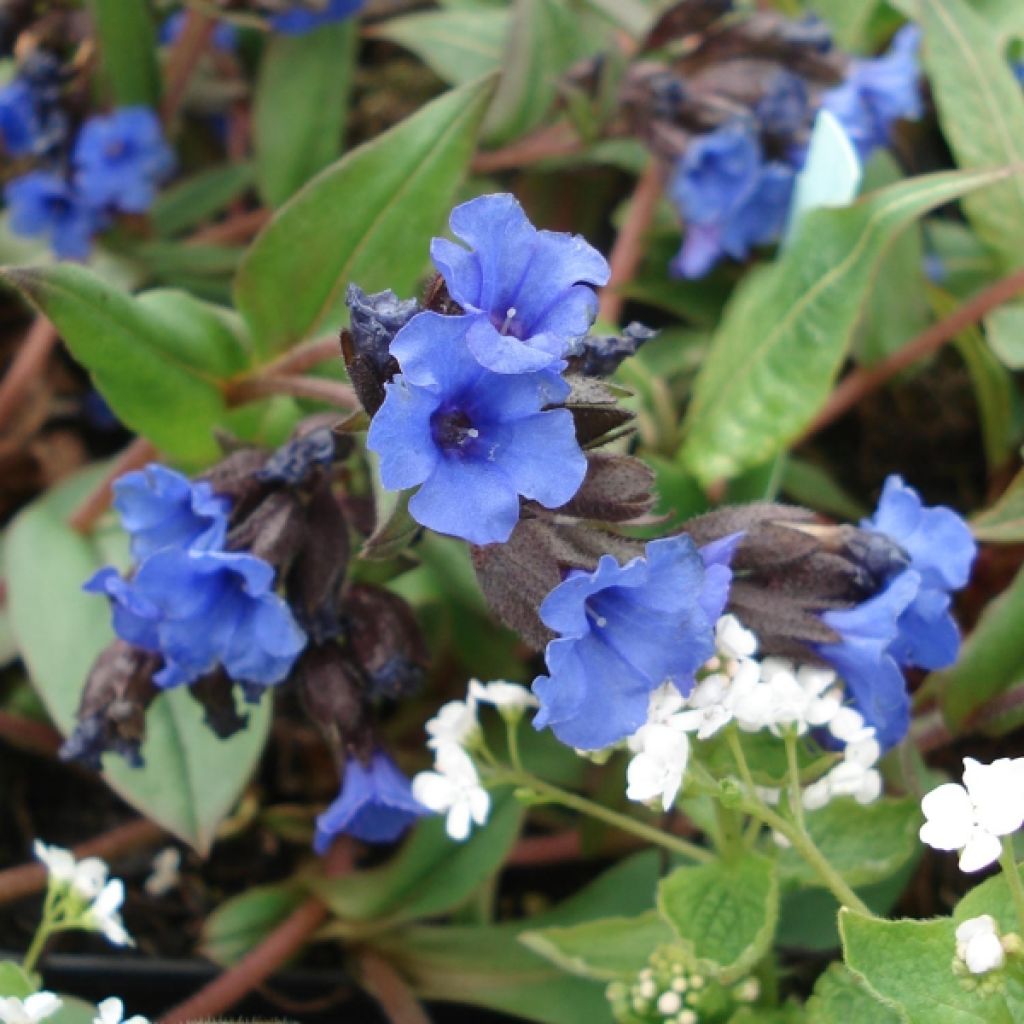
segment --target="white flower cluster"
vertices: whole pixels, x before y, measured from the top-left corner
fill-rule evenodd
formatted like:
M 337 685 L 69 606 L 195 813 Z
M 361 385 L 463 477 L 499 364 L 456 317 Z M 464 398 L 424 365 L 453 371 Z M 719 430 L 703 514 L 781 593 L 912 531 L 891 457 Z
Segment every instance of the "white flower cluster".
M 125 894 L 123 881 L 109 878 L 109 868 L 100 858 L 90 857 L 77 862 L 71 852 L 56 846 L 49 846 L 37 840 L 34 844 L 34 853 L 47 869 L 50 887 L 59 890 L 64 897 L 74 901 L 68 917 L 74 921 L 74 926 L 100 932 L 112 943 L 123 946 L 134 944 L 121 919 L 120 910 Z
M 963 921 L 955 931 L 957 957 L 972 974 L 984 974 L 1003 967 L 1006 957 L 1006 951 L 998 932 L 997 923 L 989 914 Z
M 479 826 L 486 822 L 490 808 L 490 796 L 481 784 L 475 764 L 469 753 L 478 740 L 480 733 L 478 710 L 480 704 L 493 704 L 508 720 L 517 721 L 526 708 L 537 706 L 537 700 L 529 690 L 517 684 L 501 681 L 484 684 L 472 679 L 465 701 L 451 701 L 442 706 L 435 717 L 426 723 L 427 745 L 436 752 L 434 770 L 418 773 L 412 781 L 412 792 L 416 800 L 435 813 L 446 815 L 446 829 L 452 840 L 463 841 L 468 837 L 474 823 Z
M 964 758 L 963 784 L 947 783 L 929 792 L 922 800 L 922 810 L 926 819 L 919 832 L 922 841 L 935 849 L 947 851 L 960 850 L 959 865 L 964 872 L 977 872 L 999 859 L 1001 848 L 1000 837 L 1011 835 L 1024 824 L 1024 758 L 1001 758 L 989 765 L 985 765 L 971 758 Z
M 0 1024 L 37 1024 L 50 1018 L 61 1009 L 63 1002 L 55 993 L 43 991 L 28 996 L 23 999 L 9 997 L 0 999 Z M 150 1024 L 147 1018 L 137 1015 L 125 1020 L 123 1002 L 115 997 L 111 997 L 100 1003 L 97 1008 L 98 1014 L 93 1020 L 93 1024 Z
M 785 728 L 802 735 L 812 728 L 827 728 L 844 747 L 843 760 L 805 791 L 804 804 L 808 810 L 822 807 L 835 796 L 851 796 L 863 803 L 871 802 L 881 794 L 881 777 L 875 766 L 881 752 L 874 731 L 857 711 L 842 705 L 842 688 L 832 670 L 810 665 L 799 666 L 780 658 L 755 659 L 758 639 L 732 615 L 722 616 L 716 626 L 717 655 L 705 665 L 707 672 L 685 699 L 671 683 L 665 683 L 651 695 L 647 721 L 627 742 L 633 755 L 627 770 L 627 798 L 644 803 L 659 801 L 666 812 L 672 806 L 683 780 L 690 755 L 690 733 L 699 740 L 708 739 L 732 721 L 749 733 L 768 728 L 777 735 Z

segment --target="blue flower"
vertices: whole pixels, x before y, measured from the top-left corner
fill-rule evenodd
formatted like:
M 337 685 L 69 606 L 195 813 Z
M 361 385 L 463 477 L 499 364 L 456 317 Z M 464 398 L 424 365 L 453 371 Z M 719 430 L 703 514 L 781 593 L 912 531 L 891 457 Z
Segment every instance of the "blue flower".
M 219 21 L 213 31 L 211 41 L 214 49 L 224 52 L 233 52 L 237 46 L 238 34 L 236 27 L 229 22 Z M 185 25 L 186 13 L 183 9 L 173 14 L 164 21 L 160 28 L 159 37 L 160 44 L 164 46 L 173 45 L 180 37 Z
M 547 675 L 537 676 L 532 687 L 541 704 L 533 723 L 538 729 L 549 725 L 562 743 L 581 749 L 597 749 L 614 743 L 634 733 L 646 720 L 650 692 L 669 680 L 685 695 L 693 688 L 695 671 L 715 653 L 714 626 L 725 607 L 731 575 L 728 563 L 739 536 L 731 537 L 699 551 L 689 537 L 680 536 L 648 542 L 645 555 L 622 565 L 609 555 L 602 556 L 594 573 L 574 570 L 546 597 L 539 610 L 544 624 L 561 635 L 546 646 Z
M 152 205 L 157 187 L 174 169 L 174 155 L 164 140 L 159 120 L 149 108 L 138 106 L 122 108 L 109 115 L 89 118 L 81 129 L 74 149 L 75 183 L 82 196 L 95 207 L 107 207 L 127 213 L 144 213 Z
M 597 299 L 591 285 L 605 285 L 611 273 L 604 257 L 579 236 L 535 229 L 513 195 L 485 195 L 454 208 L 450 218 L 451 231 L 469 246 L 468 250 L 450 240 L 435 238 L 430 253 L 454 300 L 473 317 L 466 339 L 473 356 L 492 372 L 512 374 L 565 366 L 561 361 L 571 344 L 585 335 L 597 313 Z
M 386 387 L 386 399 L 371 422 L 366 447 L 379 454 L 381 481 L 390 490 L 420 487 L 409 503 L 409 513 L 423 526 L 479 544 L 507 541 L 519 518 L 519 495 L 552 509 L 566 503 L 579 489 L 586 471 L 586 460 L 577 442 L 571 413 L 565 409 L 541 411 L 566 397 L 569 388 L 557 374 L 543 372 L 515 375 L 495 374 L 479 364 L 469 349 L 468 337 L 477 321 L 476 316 L 445 316 L 430 312 L 418 314 L 396 336 L 390 348 L 403 370 Z
M 761 132 L 782 139 L 789 139 L 804 129 L 808 123 L 810 112 L 810 101 L 807 85 L 802 77 L 784 69 L 777 72 L 755 110 L 755 114 Z
M 158 464 L 151 464 L 143 470 L 127 474 L 118 479 L 113 486 L 114 502 L 124 528 L 132 536 L 131 549 L 134 557 L 141 561 L 162 548 L 170 547 L 210 550 L 221 548 L 225 539 L 230 502 L 226 498 L 215 495 L 208 482 L 193 483 L 185 476 Z
M 343 832 L 365 842 L 384 843 L 395 841 L 418 817 L 428 812 L 413 798 L 410 783 L 387 754 L 378 749 L 365 765 L 355 756 L 348 760 L 339 796 L 317 820 L 314 848 L 319 855 L 326 853 L 335 837 Z
M 303 34 L 325 25 L 346 19 L 361 10 L 366 0 L 326 0 L 322 10 L 315 10 L 299 7 L 274 15 L 270 19 L 271 29 L 284 34 L 298 35 Z
M 17 157 L 32 153 L 41 127 L 33 91 L 28 84 L 16 78 L 0 90 L 0 143 L 8 156 Z
M 900 119 L 919 119 L 923 113 L 917 56 L 921 35 L 920 29 L 914 25 L 906 25 L 894 37 L 889 51 L 881 57 L 852 61 L 844 83 L 824 93 L 821 105 L 835 115 L 865 162 L 875 149 L 886 146 L 890 139 L 892 123 Z
M 726 254 L 736 260 L 745 259 L 752 247 L 773 242 L 779 238 L 787 218 L 795 176 L 792 167 L 777 161 L 765 161 L 760 144 L 751 126 L 743 121 L 735 121 L 698 138 L 689 146 L 677 165 L 670 186 L 670 195 L 686 225 L 684 245 L 673 263 L 673 270 L 685 278 L 701 278 Z
M 10 226 L 13 233 L 30 236 L 42 235 L 48 237 L 55 253 L 61 259 L 86 260 L 91 249 L 93 235 L 105 225 L 105 219 L 58 175 L 40 171 L 35 171 L 10 181 L 5 188 L 5 200 L 10 212 Z
M 98 571 L 85 585 L 86 591 L 106 594 L 112 603 L 114 630 L 126 642 L 164 656 L 165 666 L 153 677 L 158 686 L 167 688 L 192 683 L 221 664 L 234 681 L 266 686 L 283 681 L 307 641 L 286 603 L 273 592 L 274 568 L 261 559 L 245 553 L 191 550 L 163 547 L 144 560 L 131 580 L 122 579 L 112 567 Z

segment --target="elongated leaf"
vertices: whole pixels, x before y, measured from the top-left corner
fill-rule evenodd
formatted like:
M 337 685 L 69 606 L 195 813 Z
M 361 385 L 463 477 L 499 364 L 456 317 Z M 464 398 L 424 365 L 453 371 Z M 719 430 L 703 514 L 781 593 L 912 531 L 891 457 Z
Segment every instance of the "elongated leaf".
M 965 0 L 930 0 L 920 6 L 920 21 L 925 30 L 924 61 L 944 133 L 961 168 L 973 168 L 1024 164 L 1024 93 L 1005 59 L 1004 43 L 994 24 L 972 8 Z M 1020 241 L 1024 228 L 1024 177 L 1018 174 L 1006 182 L 965 200 L 965 210 L 979 237 L 999 255 L 1006 270 L 1024 264 Z
M 96 24 L 103 74 L 115 102 L 119 106 L 145 105 L 155 107 L 160 95 L 160 75 L 156 57 L 156 35 L 149 4 L 144 0 L 91 0 L 91 7 Z
M 476 135 L 493 84 L 486 80 L 449 92 L 391 130 L 351 152 L 320 175 L 287 203 L 251 248 L 236 279 L 236 301 L 252 332 L 256 351 L 266 358 L 318 331 L 341 323 L 345 288 L 353 280 L 369 291 L 392 288 L 399 294 L 407 294 L 427 264 L 429 239 L 441 226 L 472 153 Z
M 165 190 L 158 196 L 150 212 L 156 230 L 163 235 L 172 235 L 196 226 L 220 211 L 232 200 L 252 185 L 255 179 L 255 169 L 251 162 L 217 166 L 185 179 Z
M 468 9 L 419 13 L 391 19 L 372 30 L 371 36 L 386 39 L 415 53 L 445 81 L 455 85 L 461 85 L 488 74 L 499 67 L 509 20 L 508 11 L 496 9 Z
M 682 943 L 701 966 L 726 980 L 735 979 L 751 967 L 770 947 L 778 915 L 779 887 L 776 863 L 760 854 L 749 852 L 733 860 L 678 868 L 658 884 L 658 909 L 671 925 Z
M 220 905 L 204 921 L 200 943 L 201 952 L 216 963 L 226 966 L 237 962 L 284 920 L 307 898 L 302 887 L 295 882 L 286 882 L 254 887 Z
M 888 245 L 900 230 L 931 209 L 1005 177 L 1005 171 L 939 173 L 921 177 L 878 191 L 847 208 L 809 213 L 780 262 L 750 274 L 726 308 L 723 320 L 695 384 L 693 400 L 687 414 L 682 458 L 704 484 L 765 462 L 802 433 L 825 398 L 847 352 L 874 273 Z
M 1024 569 L 1021 569 L 1008 589 L 989 604 L 971 635 L 966 641 L 956 665 L 937 674 L 941 683 L 941 704 L 944 715 L 951 728 L 959 726 L 970 713 L 1016 683 L 1024 680 L 1024 631 L 1020 628 L 1024 617 Z
M 32 681 L 57 726 L 65 733 L 71 729 L 83 684 L 95 657 L 112 638 L 109 607 L 102 598 L 82 592 L 81 586 L 99 567 L 112 561 L 123 565 L 127 559 L 127 537 L 111 528 L 86 539 L 65 525 L 69 512 L 100 479 L 104 466 L 77 476 L 25 509 L 11 525 L 5 542 L 8 600 L 13 627 Z M 269 728 L 270 698 L 248 709 L 249 726 L 226 742 L 216 738 L 203 723 L 203 711 L 183 687 L 161 695 L 148 710 L 143 769 L 134 769 L 112 754 L 105 757 L 105 779 L 123 799 L 203 853 L 211 846 L 218 823 L 232 807 L 258 760 Z
M 192 362 L 201 343 L 198 338 L 182 339 L 164 317 L 148 310 L 143 304 L 107 284 L 86 269 L 66 263 L 51 267 L 11 268 L 2 274 L 54 323 L 74 357 L 92 374 L 95 384 L 121 421 L 147 438 L 170 457 L 194 464 L 212 461 L 220 453 L 211 431 L 226 409 L 223 397 L 212 376 Z
M 280 206 L 306 182 L 339 156 L 354 65 L 357 38 L 354 20 L 324 26 L 302 35 L 273 35 L 262 58 L 253 107 L 256 170 L 260 192 L 268 205 Z
M 984 320 L 985 332 L 988 343 L 996 357 L 1008 368 L 1014 370 L 1024 370 L 1024 303 L 1018 301 L 1004 305 L 991 312 Z
M 1012 1024 L 1013 1019 L 1000 992 L 987 992 L 975 984 L 971 986 L 953 972 L 951 963 L 955 952 L 955 923 L 948 918 L 925 921 L 889 921 L 868 917 L 844 908 L 840 915 L 840 926 L 846 963 L 866 982 L 870 990 L 887 1005 L 901 1012 L 908 1024 Z
M 979 540 L 991 543 L 1016 543 L 1024 541 L 1024 470 L 1022 470 L 1014 478 L 997 502 L 989 508 L 975 516 L 971 521 L 971 527 L 974 534 Z

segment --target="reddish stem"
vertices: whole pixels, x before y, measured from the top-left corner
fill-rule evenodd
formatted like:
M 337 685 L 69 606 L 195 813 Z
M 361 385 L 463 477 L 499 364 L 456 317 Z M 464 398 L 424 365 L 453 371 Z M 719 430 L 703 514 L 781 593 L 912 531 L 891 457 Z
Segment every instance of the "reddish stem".
M 167 64 L 164 97 L 161 106 L 161 117 L 165 125 L 170 124 L 177 115 L 186 92 L 191 77 L 215 30 L 215 22 L 204 14 L 193 9 L 187 9 L 181 33 L 171 49 Z
M 316 898 L 310 898 L 302 904 L 240 961 L 194 995 L 165 1014 L 157 1024 L 183 1024 L 218 1017 L 267 979 L 309 941 L 328 916 L 328 909 Z M 350 872 L 353 865 L 352 845 L 343 839 L 336 842 L 329 853 L 325 870 L 331 878 Z
M 131 852 L 158 844 L 167 833 L 162 827 L 146 819 L 136 819 L 72 848 L 72 852 L 77 859 L 94 856 L 111 862 Z M 4 904 L 41 891 L 46 887 L 47 875 L 45 867 L 39 863 L 29 863 L 0 872 L 0 904 Z
M 210 225 L 195 232 L 186 240 L 186 244 L 231 244 L 247 241 L 256 235 L 271 218 L 271 211 L 261 208 L 233 215 L 220 223 Z
M 376 999 L 392 1024 L 430 1024 L 429 1018 L 406 982 L 390 962 L 371 950 L 363 950 L 359 956 L 359 960 L 363 983 L 367 989 Z
M 28 389 L 40 376 L 59 337 L 57 331 L 46 317 L 38 315 L 0 382 L 0 430 L 4 429 L 25 398 Z
M 926 329 L 893 354 L 871 367 L 855 369 L 844 378 L 832 393 L 827 403 L 800 440 L 806 440 L 839 418 L 897 374 L 923 358 L 935 352 L 965 329 L 984 317 L 987 313 L 1008 301 L 1024 290 L 1024 268 L 1014 272 L 991 285 L 969 299 L 948 316 Z
M 321 401 L 348 410 L 356 409 L 358 402 L 355 393 L 349 386 L 334 380 L 313 377 L 276 374 L 264 374 L 260 376 L 239 380 L 228 387 L 226 396 L 229 404 L 234 406 L 276 395 L 287 395 Z
M 609 258 L 611 273 L 610 279 L 600 296 L 599 319 L 611 324 L 618 324 L 625 300 L 621 289 L 634 278 L 643 256 L 645 237 L 653 220 L 665 184 L 665 170 L 660 160 L 652 155 L 645 170 L 637 182 L 626 220 L 616 239 Z
M 50 757 L 55 756 L 63 741 L 61 734 L 47 723 L 33 720 L 20 715 L 0 710 L 0 738 L 16 748 Z
M 518 841 L 506 861 L 506 866 L 530 866 L 576 860 L 582 853 L 582 843 L 579 833 L 575 830 L 546 835 L 525 837 Z
M 137 438 L 121 452 L 105 475 L 89 495 L 75 508 L 68 521 L 70 525 L 76 532 L 87 534 L 110 506 L 112 498 L 112 484 L 123 474 L 142 467 L 157 457 L 157 449 L 145 438 Z
M 483 174 L 515 169 L 530 166 L 546 159 L 571 155 L 581 151 L 585 146 L 570 123 L 563 121 L 546 127 L 506 147 L 477 154 L 472 163 L 474 173 Z
M 336 335 L 300 344 L 286 352 L 276 360 L 266 366 L 264 373 L 272 376 L 300 374 L 316 366 L 341 358 L 340 340 Z

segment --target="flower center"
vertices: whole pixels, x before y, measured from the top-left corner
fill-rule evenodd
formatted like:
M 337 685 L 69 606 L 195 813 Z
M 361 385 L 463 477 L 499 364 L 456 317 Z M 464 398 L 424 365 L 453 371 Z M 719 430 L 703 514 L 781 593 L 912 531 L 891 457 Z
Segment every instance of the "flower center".
M 461 455 L 466 454 L 475 441 L 479 438 L 480 432 L 463 410 L 449 410 L 441 409 L 431 417 L 431 426 L 433 437 L 438 446 L 449 454 Z
M 497 314 L 492 316 L 492 322 L 502 335 L 515 337 L 522 340 L 526 329 L 518 310 L 515 306 L 509 306 L 505 313 L 504 319 L 499 319 Z

